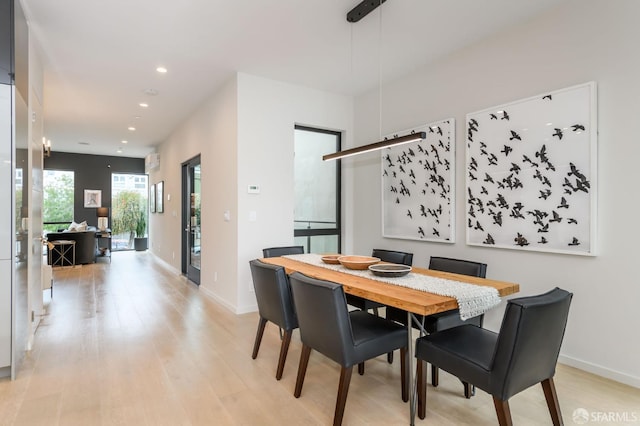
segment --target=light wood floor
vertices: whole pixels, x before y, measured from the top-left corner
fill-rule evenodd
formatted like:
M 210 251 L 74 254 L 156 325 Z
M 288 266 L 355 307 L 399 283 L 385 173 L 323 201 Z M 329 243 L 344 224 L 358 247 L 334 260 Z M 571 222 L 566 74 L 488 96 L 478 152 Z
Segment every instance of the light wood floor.
M 340 368 L 317 353 L 312 354 L 301 398 L 293 398 L 293 391 L 300 352 L 299 334 L 294 334 L 282 381 L 274 378 L 280 341 L 277 329 L 269 324 L 257 360 L 250 358 L 257 322 L 257 314 L 234 315 L 198 290 L 196 286 L 164 269 L 147 253 L 114 253 L 113 262 L 55 271 L 54 298 L 47 303 L 47 312 L 36 334 L 35 347 L 15 381 L 0 380 L 0 425 L 324 425 L 332 422 Z M 408 425 L 408 404 L 400 402 L 399 361 L 390 366 L 383 357 L 367 362 L 365 376 L 353 375 L 344 418 L 344 425 Z M 614 412 L 627 417 L 629 424 L 640 424 L 640 390 L 600 378 L 569 367 L 558 366 L 556 385 L 566 425 L 574 424 L 572 414 L 579 407 L 590 412 Z M 415 424 L 448 425 L 493 425 L 496 421 L 491 397 L 480 390 L 471 400 L 464 399 L 458 380 L 442 372 L 440 387 L 428 387 L 428 418 Z M 513 397 L 511 407 L 515 425 L 551 424 L 541 388 L 535 387 Z

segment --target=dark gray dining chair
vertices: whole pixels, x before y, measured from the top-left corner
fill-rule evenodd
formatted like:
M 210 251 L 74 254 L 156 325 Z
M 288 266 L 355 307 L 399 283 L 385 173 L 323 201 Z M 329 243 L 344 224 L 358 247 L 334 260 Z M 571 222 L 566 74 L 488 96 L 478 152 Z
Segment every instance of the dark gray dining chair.
M 482 327 L 484 315 L 480 315 L 464 321 L 460 319 L 459 309 L 438 313 L 424 317 L 420 316 L 416 316 L 417 320 L 423 323 L 425 331 L 430 334 L 439 331 L 466 324 L 470 324 Z M 486 277 L 487 265 L 483 263 L 459 259 L 431 256 L 428 269 L 484 278 Z M 402 323 L 406 325 L 407 319 L 407 312 L 396 308 L 391 307 L 387 309 L 387 318 Z M 439 372 L 437 367 L 432 365 L 431 369 L 432 385 L 437 388 L 439 380 Z M 474 392 L 473 388 L 469 384 L 464 384 L 464 393 L 466 398 L 470 398 Z
M 412 267 L 413 253 L 399 251 L 395 251 L 383 249 L 373 249 L 371 256 L 379 259 L 384 262 L 407 265 Z M 350 294 L 346 294 L 347 304 L 364 311 L 373 310 L 377 316 L 379 314 L 378 309 L 386 305 Z M 364 363 L 361 363 L 358 368 L 359 375 L 363 375 L 365 371 L 364 367 Z M 389 352 L 387 356 L 389 364 L 393 362 L 393 352 Z
M 381 259 L 381 261 L 386 262 L 406 265 L 411 266 L 412 264 L 413 254 L 404 252 L 381 249 L 373 249 L 371 256 Z M 349 294 L 346 294 L 348 306 L 349 305 L 365 311 L 373 310 L 378 316 L 378 309 L 386 305 L 357 296 Z
M 423 420 L 426 413 L 426 389 L 425 362 L 429 362 L 492 395 L 498 419 L 500 425 L 511 425 L 512 421 L 508 401 L 513 396 L 537 383 L 541 383 L 554 426 L 563 424 L 553 378 L 566 326 L 572 294 L 558 287 L 548 292 L 540 295 L 512 299 L 508 301 L 499 334 L 473 325 L 464 325 L 437 332 L 417 339 L 416 345 L 418 396 L 418 415 Z
M 304 246 L 283 246 L 281 247 L 272 247 L 263 249 L 263 258 L 277 257 L 287 255 L 300 254 L 304 254 Z
M 251 260 L 250 266 L 259 314 L 259 321 L 252 354 L 252 358 L 256 359 L 267 322 L 269 321 L 277 325 L 283 333 L 281 337 L 281 345 L 276 374 L 276 380 L 281 379 L 293 330 L 299 327 L 291 293 L 289 280 L 284 267 L 264 263 L 258 260 Z
M 333 424 L 339 426 L 342 422 L 353 366 L 396 349 L 401 349 L 401 381 L 402 397 L 404 401 L 408 400 L 407 360 L 407 329 L 401 325 L 361 310 L 348 312 L 343 286 L 336 283 L 312 278 L 297 272 L 290 276 L 293 297 L 298 314 L 300 335 L 302 343 L 302 350 L 294 394 L 296 398 L 300 397 L 311 351 L 315 350 L 341 365 L 341 371 Z

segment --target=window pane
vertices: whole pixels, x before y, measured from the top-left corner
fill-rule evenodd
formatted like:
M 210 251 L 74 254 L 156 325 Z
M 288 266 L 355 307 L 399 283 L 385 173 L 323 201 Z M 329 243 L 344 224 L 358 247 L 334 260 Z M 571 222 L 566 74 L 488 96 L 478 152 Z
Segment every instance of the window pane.
M 135 237 L 147 237 L 148 211 L 148 175 L 122 174 L 112 174 L 112 199 L 109 225 L 112 231 L 112 251 L 133 249 Z
M 336 194 L 337 186 L 337 175 L 336 168 L 338 163 L 334 161 L 326 162 L 321 160 L 322 156 L 336 151 L 336 135 L 305 130 L 296 129 L 295 138 L 295 213 L 296 229 L 336 228 L 337 198 Z
M 64 228 L 74 220 L 74 171 L 44 170 L 43 173 L 43 230 L 47 232 L 57 231 L 60 228 Z

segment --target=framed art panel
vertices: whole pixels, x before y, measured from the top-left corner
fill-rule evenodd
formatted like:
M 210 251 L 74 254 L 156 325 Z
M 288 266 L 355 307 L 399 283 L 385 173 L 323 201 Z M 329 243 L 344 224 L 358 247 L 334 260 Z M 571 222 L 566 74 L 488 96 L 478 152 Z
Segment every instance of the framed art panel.
M 101 207 L 101 190 L 94 190 L 84 189 L 84 208 L 96 208 Z
M 398 137 L 417 132 L 424 131 L 427 135 L 426 139 L 385 149 L 382 153 L 382 203 L 383 237 L 454 243 L 455 157 L 455 120 L 451 118 L 418 127 L 389 136 Z
M 149 198 L 150 212 L 155 214 L 156 210 L 156 186 L 154 183 L 150 188 Z
M 467 115 L 466 190 L 466 204 L 467 244 L 472 245 L 584 255 L 595 255 L 596 247 L 597 130 L 596 85 L 591 82 L 484 110 Z
M 157 213 L 163 213 L 164 209 L 163 202 L 163 197 L 164 189 L 163 191 L 164 181 L 161 181 L 156 184 L 156 209 Z

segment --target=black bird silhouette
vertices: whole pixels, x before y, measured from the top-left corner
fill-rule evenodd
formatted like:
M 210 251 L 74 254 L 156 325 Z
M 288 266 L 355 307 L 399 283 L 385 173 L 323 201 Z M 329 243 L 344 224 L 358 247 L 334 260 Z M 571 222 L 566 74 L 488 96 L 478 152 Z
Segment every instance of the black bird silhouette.
M 422 227 L 418 227 L 418 233 L 423 239 L 425 236 L 425 235 L 424 231 Z
M 440 126 L 438 126 L 437 128 L 437 132 L 441 137 L 443 134 L 442 130 Z
M 538 240 L 538 244 L 547 244 L 548 242 L 544 236 L 542 236 L 540 240 L 539 242 Z
M 571 126 L 573 131 L 575 132 L 580 131 L 584 131 L 586 127 L 580 124 L 576 124 Z
M 472 170 L 477 171 L 477 166 L 478 164 L 475 158 L 471 157 L 469 167 Z
M 493 120 L 497 120 L 498 118 L 496 114 L 490 113 L 490 119 Z
M 391 186 L 390 191 L 393 193 L 398 193 L 398 191 L 396 187 L 395 186 Z
M 511 151 L 513 151 L 513 148 L 509 147 L 511 146 L 504 145 L 504 149 L 499 152 L 504 153 L 505 156 L 508 156 Z
M 474 126 L 477 127 L 478 125 L 478 123 L 476 119 L 472 118 L 468 121 Z
M 481 194 L 485 194 L 488 195 L 488 193 L 487 189 L 483 186 L 481 186 Z
M 521 246 L 521 247 L 529 245 L 529 243 L 525 237 L 520 233 L 517 233 L 517 237 L 513 239 L 516 243 L 516 245 Z
M 481 141 L 480 142 L 480 147 L 484 149 L 486 149 L 487 148 L 487 144 L 485 142 Z
M 495 183 L 493 179 L 489 174 L 485 172 L 485 175 L 484 182 Z
M 547 189 L 548 190 L 540 191 L 539 190 L 540 194 L 539 199 L 543 199 L 546 200 L 551 194 L 551 190 Z
M 439 140 L 438 145 L 442 148 L 444 149 L 445 148 L 444 144 L 442 140 Z
M 556 211 L 552 211 L 553 218 L 549 220 L 550 224 L 551 222 L 555 222 L 559 223 L 562 221 L 562 217 L 560 217 L 560 216 Z
M 407 216 L 411 218 L 411 219 L 413 218 L 412 215 L 411 211 L 409 209 L 407 212 Z
M 488 233 L 486 238 L 483 244 L 494 245 L 495 245 L 495 242 L 493 237 Z
M 423 146 L 419 145 L 417 147 L 418 151 L 426 154 L 426 151 L 421 147 Z
M 475 206 L 471 205 L 469 207 L 469 213 L 468 211 L 469 216 L 476 218 L 474 217 L 476 217 L 474 207 Z
M 540 227 L 537 232 L 540 233 L 545 233 L 549 232 L 548 230 L 549 226 L 548 222 L 547 224 L 543 225 L 541 229 Z
M 388 165 L 386 166 L 390 167 L 394 167 L 394 165 L 388 153 L 385 157 L 385 161 L 386 160 L 388 161 Z
M 568 224 L 576 224 L 578 223 L 576 219 L 574 218 L 568 218 L 567 221 Z
M 560 205 L 557 206 L 558 209 L 563 208 L 569 208 L 569 206 L 565 198 L 566 197 L 561 197 L 561 200 Z
M 548 158 L 546 151 L 546 145 L 542 145 L 541 149 L 535 153 L 535 156 L 539 158 L 542 163 L 547 163 L 549 159 Z
M 426 195 L 426 191 L 424 188 L 422 191 L 423 196 L 424 195 Z
M 587 193 L 589 192 L 590 184 L 588 181 L 578 181 L 580 180 L 576 181 L 576 186 L 577 190 L 583 191 L 583 192 Z
M 397 176 L 396 172 L 394 171 L 392 172 L 393 178 L 396 178 Z
M 411 156 L 415 156 L 415 152 L 410 148 L 408 148 L 408 154 Z
M 388 176 L 388 173 L 386 169 L 383 171 L 383 176 Z
M 580 245 L 580 243 L 578 239 L 579 238 L 573 237 L 571 243 L 568 243 L 569 246 L 576 246 Z
M 400 165 L 399 168 L 400 172 L 405 173 L 406 173 L 406 172 L 402 165 Z
M 433 235 L 439 237 L 440 235 L 439 231 L 435 228 L 433 228 Z
M 426 210 L 425 211 L 425 206 L 421 204 L 420 207 L 421 212 L 421 216 L 427 217 Z
M 574 164 L 570 162 L 569 164 L 570 166 L 571 171 L 566 174 L 569 176 L 574 175 L 577 179 L 581 181 L 586 182 L 587 180 L 586 176 L 580 172 Z
M 493 224 L 496 224 L 501 227 L 503 223 L 502 217 L 502 213 L 501 211 L 499 212 L 493 216 Z
M 509 171 L 513 172 L 517 174 L 521 171 L 521 170 L 520 166 L 514 163 L 511 163 L 512 166 Z
M 556 132 L 551 135 L 559 138 L 560 141 L 563 137 L 563 133 L 562 129 L 558 128 L 554 128 L 555 131 Z
M 540 165 L 537 163 L 532 161 L 527 155 L 523 155 L 523 162 L 528 163 L 530 163 L 533 167 L 537 167 Z
M 496 200 L 498 203 L 498 205 L 500 208 L 509 209 L 509 206 L 505 198 L 502 194 L 498 194 L 498 196 Z
M 509 115 L 508 115 L 507 111 L 503 111 L 503 117 L 502 115 L 501 120 L 505 120 L 509 121 L 510 119 Z
M 542 183 L 547 186 L 552 187 L 550 180 L 545 176 L 544 175 Z
M 396 204 L 399 204 L 400 202 L 399 198 L 397 196 L 396 200 Z
M 468 222 L 468 228 L 472 228 L 473 226 L 471 219 L 469 217 Z
M 512 130 L 510 131 L 512 136 L 508 139 L 511 140 L 522 140 L 519 134 Z
M 416 176 L 415 175 L 413 169 L 410 169 L 410 171 L 409 176 L 415 179 Z
M 546 95 L 541 98 L 544 100 L 546 99 L 550 101 L 552 100 L 552 95 L 548 94 L 550 95 Z
M 476 221 L 476 223 L 474 227 L 475 230 L 485 231 L 484 230 L 482 226 L 479 222 L 480 221 Z

